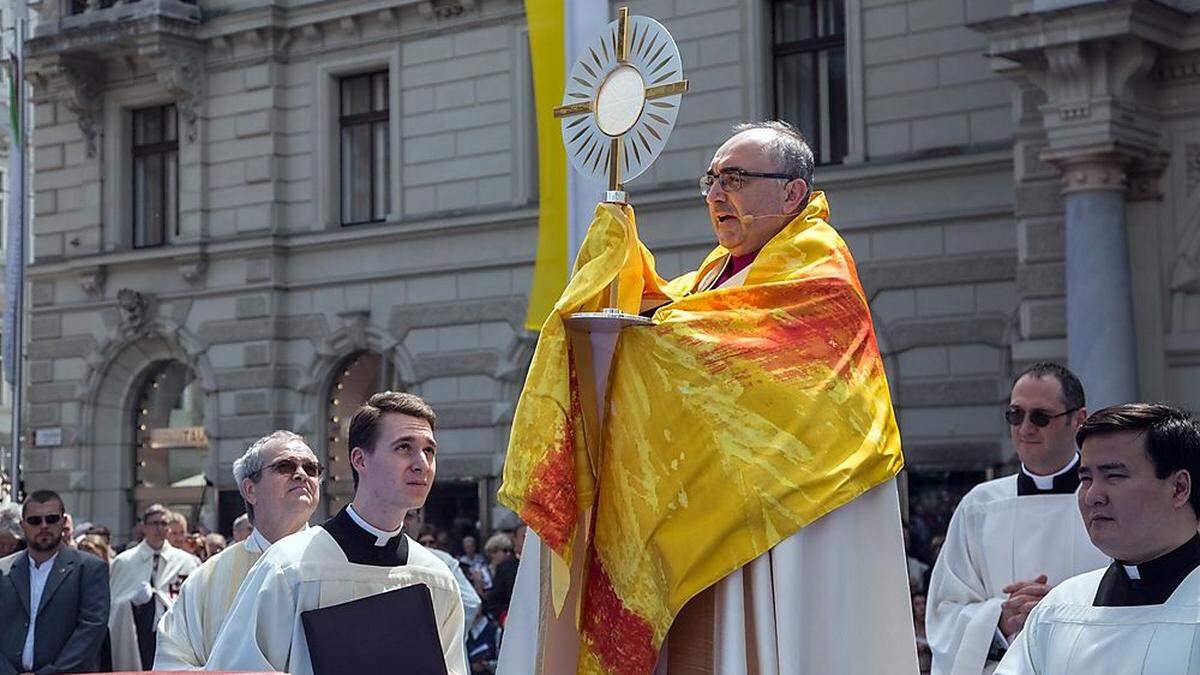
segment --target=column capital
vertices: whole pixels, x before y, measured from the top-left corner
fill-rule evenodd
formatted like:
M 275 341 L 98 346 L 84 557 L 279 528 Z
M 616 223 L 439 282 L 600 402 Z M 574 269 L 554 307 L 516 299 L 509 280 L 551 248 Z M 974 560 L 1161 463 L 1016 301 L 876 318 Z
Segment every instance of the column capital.
M 1115 148 L 1101 149 L 1075 148 L 1061 149 L 1049 148 L 1041 154 L 1041 159 L 1058 169 L 1064 183 L 1063 194 L 1088 190 L 1108 190 L 1124 192 L 1129 201 L 1160 200 L 1159 179 L 1167 166 L 1168 154 L 1161 151 L 1147 153 Z
M 1095 152 L 1087 153 L 1067 152 L 1048 150 L 1042 154 L 1042 159 L 1056 168 L 1061 174 L 1064 184 L 1063 193 L 1068 193 L 1089 190 L 1108 190 L 1125 192 L 1127 188 L 1127 174 L 1132 160 L 1126 155 L 1114 152 Z
M 1148 77 L 1160 56 L 1188 48 L 1186 37 L 1192 16 L 1152 0 L 1106 0 L 1014 15 L 970 25 L 987 37 L 994 70 L 1019 82 L 1031 83 L 1045 93 L 1045 102 L 1038 107 L 1049 146 L 1042 157 L 1062 171 L 1068 192 L 1081 189 L 1121 189 L 1136 183 L 1138 199 L 1157 196 L 1157 177 L 1161 174 L 1164 154 L 1160 148 L 1160 127 L 1151 105 L 1153 85 Z

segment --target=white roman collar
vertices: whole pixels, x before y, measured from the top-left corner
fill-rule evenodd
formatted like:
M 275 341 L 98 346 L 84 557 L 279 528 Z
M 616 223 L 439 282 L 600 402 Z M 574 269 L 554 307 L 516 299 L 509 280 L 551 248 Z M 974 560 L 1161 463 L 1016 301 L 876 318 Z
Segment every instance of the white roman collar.
M 358 514 L 352 505 L 347 505 L 347 513 L 354 521 L 358 525 L 367 532 L 376 537 L 375 546 L 380 547 L 385 546 L 389 540 L 395 537 L 403 531 L 403 524 L 394 531 L 384 531 L 370 524 Z
M 1138 580 L 1141 578 L 1140 573 L 1136 565 L 1122 565 L 1128 577 L 1132 580 Z
M 1030 472 L 1022 462 L 1021 471 L 1031 478 L 1039 490 L 1048 490 L 1052 488 L 1056 477 L 1066 473 L 1074 468 L 1077 464 L 1079 460 L 1079 454 L 1075 453 L 1071 461 L 1066 464 L 1063 468 L 1050 475 L 1037 475 Z

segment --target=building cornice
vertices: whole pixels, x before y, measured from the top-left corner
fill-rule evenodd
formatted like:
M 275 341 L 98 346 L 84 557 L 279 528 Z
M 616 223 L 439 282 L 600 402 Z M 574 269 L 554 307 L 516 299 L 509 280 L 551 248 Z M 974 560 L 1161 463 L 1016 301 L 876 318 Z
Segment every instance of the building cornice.
M 1091 3 L 1058 9 L 1024 13 L 971 23 L 967 27 L 987 35 L 989 39 L 988 56 L 1019 60 L 1052 46 L 1129 37 L 1136 37 L 1172 50 L 1182 50 L 1200 46 L 1200 35 L 1193 26 L 1193 17 L 1186 13 L 1150 0 L 1109 0 L 1101 3 Z

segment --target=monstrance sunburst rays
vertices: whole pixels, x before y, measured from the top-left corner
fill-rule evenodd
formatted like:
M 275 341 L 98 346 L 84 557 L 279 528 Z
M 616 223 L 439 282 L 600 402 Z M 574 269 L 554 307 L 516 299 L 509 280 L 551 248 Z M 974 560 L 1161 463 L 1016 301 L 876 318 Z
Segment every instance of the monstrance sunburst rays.
M 677 118 L 681 96 L 688 88 L 688 81 L 683 78 L 682 63 L 677 46 L 664 26 L 652 19 L 642 16 L 629 17 L 627 8 L 619 8 L 617 18 L 585 50 L 570 72 L 562 105 L 554 109 L 555 116 L 563 119 L 563 138 L 569 158 L 578 172 L 607 184 L 610 191 L 622 190 L 621 184 L 643 173 L 663 149 Z

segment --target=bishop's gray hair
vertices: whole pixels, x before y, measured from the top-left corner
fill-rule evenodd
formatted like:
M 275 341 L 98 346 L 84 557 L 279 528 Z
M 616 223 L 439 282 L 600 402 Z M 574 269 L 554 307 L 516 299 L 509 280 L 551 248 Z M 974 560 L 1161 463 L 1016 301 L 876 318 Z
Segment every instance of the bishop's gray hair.
M 305 439 L 301 436 L 293 432 L 285 430 L 277 430 L 263 437 L 252 443 L 243 455 L 233 462 L 233 472 L 235 481 L 240 493 L 243 480 L 249 478 L 257 483 L 260 479 L 263 466 L 261 454 L 263 450 L 276 444 L 287 445 L 297 441 L 307 446 Z M 246 501 L 243 493 L 243 499 L 246 509 L 246 513 L 253 524 L 254 518 L 254 510 L 253 505 Z
M 767 150 L 776 166 L 778 171 L 804 180 L 806 184 L 805 204 L 812 193 L 815 168 L 815 158 L 812 150 L 803 134 L 795 127 L 787 122 L 776 120 L 749 122 L 735 124 L 732 129 L 734 135 L 753 130 L 766 130 L 772 132 L 771 138 L 766 145 Z

